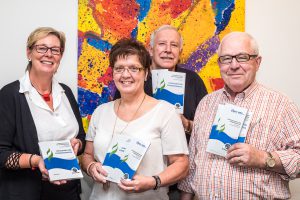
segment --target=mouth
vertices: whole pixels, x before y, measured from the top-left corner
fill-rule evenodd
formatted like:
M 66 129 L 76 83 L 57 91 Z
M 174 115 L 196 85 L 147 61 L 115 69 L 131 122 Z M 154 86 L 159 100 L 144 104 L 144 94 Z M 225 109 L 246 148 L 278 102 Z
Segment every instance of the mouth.
M 173 61 L 175 59 L 171 57 L 160 57 L 162 60 L 167 61 Z
M 55 64 L 54 63 L 50 61 L 41 61 L 42 64 L 51 65 Z
M 120 81 L 121 84 L 125 86 L 130 85 L 134 82 L 132 81 Z
M 239 77 L 243 75 L 244 74 L 227 74 L 228 76 L 233 77 Z

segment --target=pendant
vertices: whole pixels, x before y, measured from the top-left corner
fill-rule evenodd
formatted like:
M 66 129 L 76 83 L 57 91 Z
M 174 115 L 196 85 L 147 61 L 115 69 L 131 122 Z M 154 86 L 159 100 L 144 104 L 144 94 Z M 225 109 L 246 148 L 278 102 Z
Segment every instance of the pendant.
M 42 96 L 43 98 L 46 102 L 50 101 L 50 94 L 43 94 Z

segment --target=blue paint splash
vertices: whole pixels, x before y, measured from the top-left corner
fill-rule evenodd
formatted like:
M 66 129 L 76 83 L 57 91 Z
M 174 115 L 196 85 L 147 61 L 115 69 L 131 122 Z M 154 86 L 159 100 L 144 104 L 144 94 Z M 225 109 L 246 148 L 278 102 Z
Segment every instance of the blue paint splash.
M 140 22 L 143 21 L 143 20 L 147 15 L 149 11 L 151 3 L 151 0 L 136 0 L 136 2 L 140 5 L 140 9 L 138 17 L 138 19 Z
M 112 44 L 108 42 L 101 39 L 95 38 L 87 38 L 87 43 L 92 46 L 101 51 L 105 51 L 103 52 L 110 50 L 112 46 Z
M 109 88 L 105 87 L 104 86 L 101 96 L 98 94 L 82 88 L 78 88 L 78 97 L 79 107 L 80 113 L 82 117 L 86 117 L 88 115 L 92 115 L 93 111 L 100 105 L 107 102 L 111 101 L 112 99 L 111 91 L 109 91 Z
M 215 34 L 218 34 L 225 29 L 229 22 L 231 17 L 231 14 L 235 7 L 235 1 L 233 0 L 211 0 L 211 3 L 213 7 L 215 14 L 215 24 L 217 28 Z

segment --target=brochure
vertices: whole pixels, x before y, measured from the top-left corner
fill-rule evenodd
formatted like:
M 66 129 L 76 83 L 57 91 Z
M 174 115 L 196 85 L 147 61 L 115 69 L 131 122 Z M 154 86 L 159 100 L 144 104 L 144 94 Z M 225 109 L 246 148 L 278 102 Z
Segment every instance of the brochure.
M 69 140 L 64 140 L 60 141 L 55 141 L 39 142 L 39 146 L 41 154 L 44 160 L 45 165 L 49 173 L 49 177 L 50 181 L 70 179 L 78 179 L 83 178 L 83 176 L 76 156 L 75 155 L 70 142 Z
M 121 179 L 127 179 L 131 180 L 137 169 L 140 163 L 150 144 L 150 141 L 143 141 L 135 138 L 120 134 L 115 134 L 109 146 L 107 153 L 103 162 L 103 168 L 107 171 L 108 175 L 106 179 L 113 182 L 119 183 Z
M 177 112 L 181 114 L 183 114 L 184 101 L 185 85 L 186 74 L 185 73 L 169 71 L 164 69 L 160 69 L 162 70 L 153 70 L 151 71 L 152 75 L 152 83 L 153 97 L 157 99 L 164 100 L 174 105 Z
M 249 111 L 248 110 L 247 116 L 246 114 L 245 120 L 242 127 L 240 134 L 236 143 L 244 143 L 246 138 L 247 133 L 249 128 L 253 113 Z
M 238 142 L 240 136 L 241 137 L 240 141 L 244 141 L 248 130 L 250 122 L 251 118 L 250 113 L 247 121 L 244 125 L 248 110 L 244 108 L 229 104 L 224 105 L 220 104 L 217 111 L 212 127 L 206 151 L 212 153 L 225 157 L 227 153 L 227 149 L 232 145 Z M 243 126 L 245 130 L 242 130 Z

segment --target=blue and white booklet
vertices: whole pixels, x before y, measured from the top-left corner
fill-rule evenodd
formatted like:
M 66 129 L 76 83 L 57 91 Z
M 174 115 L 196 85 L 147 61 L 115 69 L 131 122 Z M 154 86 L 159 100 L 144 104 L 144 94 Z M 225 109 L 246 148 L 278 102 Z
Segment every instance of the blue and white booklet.
M 212 127 L 206 151 L 215 154 L 226 157 L 227 152 L 228 148 L 234 144 L 238 142 L 244 142 L 246 137 L 247 132 L 249 128 L 249 125 L 251 121 L 252 113 L 248 113 L 248 109 L 240 107 L 230 104 L 226 104 L 224 105 L 220 104 L 217 111 Z
M 47 170 L 48 170 L 49 176 L 50 181 L 63 180 L 74 179 L 78 179 L 83 178 L 83 176 L 76 155 L 75 155 L 70 142 L 69 140 L 62 140 L 60 141 L 53 141 L 39 142 L 39 148 Z
M 183 114 L 184 101 L 185 87 L 185 83 L 186 75 L 185 73 L 169 71 L 166 69 L 161 69 L 159 70 L 153 70 L 151 71 L 152 75 L 152 81 L 153 97 L 157 99 L 164 100 L 174 105 L 177 112 L 181 114 Z
M 248 111 L 243 124 L 240 134 L 236 143 L 244 143 L 246 138 L 247 133 L 250 125 L 253 114 L 252 112 Z
M 149 141 L 140 140 L 136 138 L 120 134 L 115 134 L 110 144 L 104 160 L 102 165 L 108 174 L 106 179 L 113 182 L 120 183 L 120 179 L 127 179 L 131 180 L 132 179 L 150 144 Z

